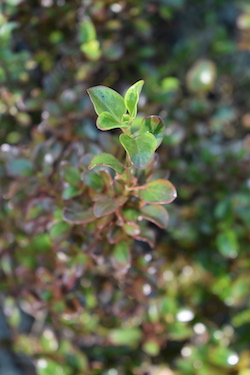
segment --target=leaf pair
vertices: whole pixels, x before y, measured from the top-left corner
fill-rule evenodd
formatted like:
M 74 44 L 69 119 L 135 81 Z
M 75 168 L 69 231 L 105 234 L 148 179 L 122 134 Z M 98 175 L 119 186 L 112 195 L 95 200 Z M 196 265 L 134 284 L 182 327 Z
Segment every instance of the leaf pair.
M 97 127 L 102 130 L 108 130 L 117 128 L 121 128 L 124 134 L 121 134 L 119 140 L 126 151 L 133 166 L 139 169 L 146 167 L 151 161 L 157 147 L 159 147 L 164 135 L 164 125 L 162 119 L 158 116 L 150 116 L 143 120 L 140 124 L 135 127 L 133 125 L 133 121 L 136 117 L 139 98 L 144 82 L 145 81 L 140 80 L 130 87 L 125 94 L 124 98 L 114 90 L 104 86 L 98 86 L 90 88 L 88 91 L 90 98 L 93 103 L 95 110 L 98 115 L 97 123 Z M 131 134 L 134 128 L 136 129 L 135 133 Z
M 97 123 L 97 127 L 102 130 L 108 130 L 118 128 L 123 128 L 128 127 L 127 122 L 134 119 L 137 113 L 137 106 L 139 99 L 139 97 L 144 81 L 140 80 L 130 87 L 125 94 L 124 98 L 118 93 L 114 90 L 104 86 L 96 86 L 89 89 L 87 91 L 94 106 L 95 110 L 98 115 Z M 127 111 L 129 112 L 129 116 L 127 116 Z

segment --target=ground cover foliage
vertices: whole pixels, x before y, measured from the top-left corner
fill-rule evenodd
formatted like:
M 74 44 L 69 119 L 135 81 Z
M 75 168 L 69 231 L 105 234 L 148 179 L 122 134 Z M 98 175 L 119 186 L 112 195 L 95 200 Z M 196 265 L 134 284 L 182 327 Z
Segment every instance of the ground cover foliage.
M 0 202 L 0 278 L 0 374 L 71 375 L 75 374 L 104 375 L 130 374 L 143 375 L 193 375 L 250 374 L 249 235 L 250 209 L 250 137 L 249 87 L 250 8 L 246 1 L 211 0 L 103 1 L 6 0 L 0 4 Z M 118 143 L 119 130 L 103 131 L 96 128 L 96 115 L 86 90 L 99 84 L 111 87 L 122 95 L 138 80 L 145 80 L 138 107 L 138 116 L 160 115 L 167 127 L 155 163 L 156 179 L 170 179 L 179 194 L 173 203 L 161 207 L 168 212 L 159 228 L 155 223 L 164 214 L 160 210 L 155 221 L 141 221 L 144 227 L 144 238 L 133 239 L 138 228 L 130 224 L 123 229 L 122 236 L 131 236 L 126 249 L 116 249 L 121 238 L 110 230 L 106 238 L 100 237 L 110 218 L 100 217 L 97 226 L 82 219 L 82 207 L 87 210 L 96 190 L 101 192 L 102 184 L 97 174 L 87 169 L 93 157 L 105 152 L 124 162 L 124 151 Z M 108 174 L 104 170 L 101 177 L 109 185 Z M 133 221 L 133 212 L 128 211 L 128 220 Z

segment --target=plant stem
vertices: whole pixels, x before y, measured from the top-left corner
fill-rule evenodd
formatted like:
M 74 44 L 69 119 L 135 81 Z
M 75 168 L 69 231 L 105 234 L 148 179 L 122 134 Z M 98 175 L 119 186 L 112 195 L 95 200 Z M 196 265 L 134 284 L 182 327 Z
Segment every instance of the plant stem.
M 127 181 L 127 187 L 130 187 L 132 182 L 132 164 L 128 156 L 128 154 L 126 154 L 126 165 Z

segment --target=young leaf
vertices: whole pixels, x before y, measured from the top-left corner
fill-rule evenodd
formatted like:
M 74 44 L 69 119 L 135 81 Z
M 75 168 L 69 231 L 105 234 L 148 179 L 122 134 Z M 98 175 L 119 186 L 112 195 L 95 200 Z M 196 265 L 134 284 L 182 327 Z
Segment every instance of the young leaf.
M 105 199 L 101 199 L 97 201 L 94 205 L 94 213 L 96 217 L 101 217 L 109 214 L 115 211 L 119 206 L 116 200 L 111 197 L 106 196 Z
M 149 116 L 144 119 L 139 130 L 139 134 L 142 134 L 148 132 L 152 133 L 155 137 L 157 141 L 157 147 L 155 148 L 158 148 L 162 141 L 163 140 L 165 127 L 163 120 L 162 121 L 161 117 L 154 115 L 150 116 Z
M 97 166 L 107 166 L 111 168 L 117 172 L 119 174 L 123 173 L 124 169 L 123 165 L 112 155 L 107 153 L 102 153 L 93 157 L 93 158 L 90 163 L 88 168 L 91 170 L 92 169 Z
M 148 203 L 157 203 L 159 204 L 170 203 L 177 197 L 177 193 L 175 188 L 171 182 L 167 180 L 162 179 L 158 179 L 150 182 L 149 182 L 143 186 L 143 189 L 139 190 L 139 197 L 144 201 Z
M 168 226 L 168 222 L 169 218 L 167 210 L 162 206 L 158 204 L 151 204 L 144 206 L 140 211 L 140 216 L 153 223 L 161 228 L 165 228 Z
M 99 116 L 103 112 L 109 112 L 119 123 L 121 120 L 126 111 L 124 100 L 121 95 L 112 89 L 104 86 L 96 86 L 87 90 L 87 91 L 94 106 L 96 112 Z
M 105 112 L 107 111 L 103 112 L 98 116 L 96 124 L 98 129 L 105 131 L 121 127 L 121 125 L 113 115 L 109 112 Z M 124 127 L 123 124 L 122 126 Z
M 133 138 L 125 134 L 121 134 L 119 138 L 121 143 L 127 152 L 132 163 L 136 168 L 141 169 L 148 165 L 152 159 L 156 148 L 157 144 L 156 138 L 150 133 L 145 133 Z
M 136 117 L 137 111 L 137 106 L 139 99 L 139 98 L 144 82 L 142 79 L 131 86 L 127 91 L 124 98 L 126 107 L 132 118 Z

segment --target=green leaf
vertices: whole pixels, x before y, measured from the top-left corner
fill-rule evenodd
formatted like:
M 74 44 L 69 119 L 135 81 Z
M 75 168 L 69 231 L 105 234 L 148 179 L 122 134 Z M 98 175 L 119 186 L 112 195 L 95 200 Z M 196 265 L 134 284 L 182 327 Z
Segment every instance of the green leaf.
M 155 232 L 141 223 L 139 225 L 140 230 L 140 234 L 136 236 L 136 239 L 140 241 L 146 242 L 152 248 L 154 248 L 155 242 Z
M 144 206 L 140 211 L 140 215 L 147 220 L 152 222 L 161 228 L 166 228 L 168 225 L 169 218 L 167 210 L 162 206 L 157 204 L 151 204 Z
M 141 80 L 137 82 L 130 87 L 125 94 L 124 100 L 125 102 L 126 107 L 132 118 L 136 117 L 137 111 L 137 106 L 139 99 L 140 94 L 145 81 Z
M 99 174 L 95 173 L 92 171 L 86 171 L 82 173 L 82 179 L 85 183 L 87 185 L 97 191 L 101 191 L 103 189 L 104 185 L 104 183 L 101 176 Z
M 7 170 L 9 175 L 13 177 L 31 176 L 33 173 L 33 165 L 31 161 L 27 159 L 21 158 L 17 159 L 15 159 L 8 162 L 7 163 Z
M 109 112 L 105 112 L 107 111 L 103 112 L 98 116 L 96 124 L 99 129 L 104 131 L 117 128 L 124 127 L 124 125 L 121 125 L 113 115 Z
M 114 267 L 120 271 L 120 272 L 125 273 L 129 269 L 131 262 L 131 257 L 129 247 L 127 243 L 121 241 L 116 245 L 115 245 L 111 260 Z
M 133 223 L 125 223 L 122 228 L 126 234 L 127 234 L 132 237 L 136 236 L 140 234 L 140 230 L 139 226 L 135 223 L 131 222 Z
M 160 116 L 153 115 L 145 118 L 142 123 L 139 130 L 139 134 L 148 133 L 146 132 L 152 133 L 155 137 L 157 141 L 157 145 L 156 148 L 158 148 L 162 141 L 163 140 L 165 127 L 164 123 Z
M 80 195 L 82 191 L 76 187 L 74 186 L 69 186 L 65 188 L 62 195 L 62 198 L 66 200 L 67 199 L 69 199 L 76 196 Z
M 157 144 L 156 138 L 150 133 L 145 133 L 147 134 L 142 134 L 134 138 L 131 137 L 125 134 L 121 134 L 119 138 L 121 143 L 127 152 L 132 163 L 136 168 L 141 169 L 148 165 L 152 159 L 156 148 Z
M 99 116 L 103 112 L 108 112 L 112 114 L 114 118 L 120 122 L 123 116 L 126 112 L 126 108 L 125 105 L 124 100 L 122 96 L 112 89 L 104 86 L 96 86 L 87 90 L 87 91 L 94 106 L 96 112 Z
M 144 343 L 142 347 L 143 351 L 144 351 L 151 356 L 155 356 L 159 354 L 160 349 L 160 345 L 159 344 L 156 340 L 150 339 L 145 342 Z
M 56 223 L 50 228 L 50 229 L 49 233 L 51 238 L 54 239 L 55 239 L 63 233 L 68 230 L 69 226 L 69 224 L 65 222 L 61 221 Z
M 66 162 L 62 162 L 60 166 L 60 171 L 61 169 L 62 176 L 66 182 L 67 182 L 71 185 L 76 187 L 81 183 L 81 179 L 80 174 L 77 169 L 68 163 Z
M 120 328 L 111 330 L 110 335 L 110 339 L 113 344 L 118 345 L 127 345 L 132 346 L 137 345 L 141 338 L 141 331 L 139 328 L 135 328 L 125 327 L 124 328 Z
M 70 201 L 68 205 L 64 208 L 63 213 L 63 219 L 67 222 L 74 224 L 83 224 L 88 223 L 96 219 L 96 218 L 93 212 L 93 208 L 87 208 L 74 201 Z
M 102 153 L 95 156 L 94 156 L 89 165 L 89 168 L 90 170 L 97 166 L 107 166 L 111 168 L 117 172 L 119 174 L 123 173 L 124 169 L 123 165 L 112 155 L 107 153 Z
M 171 182 L 167 180 L 162 179 L 158 179 L 150 182 L 144 185 L 142 190 L 139 190 L 139 197 L 143 200 L 148 203 L 157 203 L 159 204 L 170 203 L 177 197 L 177 193 L 175 188 Z
M 115 211 L 119 206 L 117 202 L 114 198 L 108 197 L 105 196 L 105 199 L 101 199 L 94 203 L 94 213 L 96 217 L 101 217 L 109 214 Z
M 98 40 L 93 40 L 91 41 L 81 45 L 80 48 L 82 52 L 86 55 L 88 59 L 93 60 L 97 60 L 99 59 L 101 55 L 100 44 Z
M 239 246 L 236 234 L 235 232 L 229 229 L 219 234 L 216 238 L 216 242 L 219 252 L 224 256 L 229 258 L 233 258 L 237 257 L 239 249 Z
M 96 32 L 94 24 L 92 23 L 90 19 L 85 19 L 81 22 L 79 32 L 79 37 L 80 43 L 86 43 L 96 40 Z

